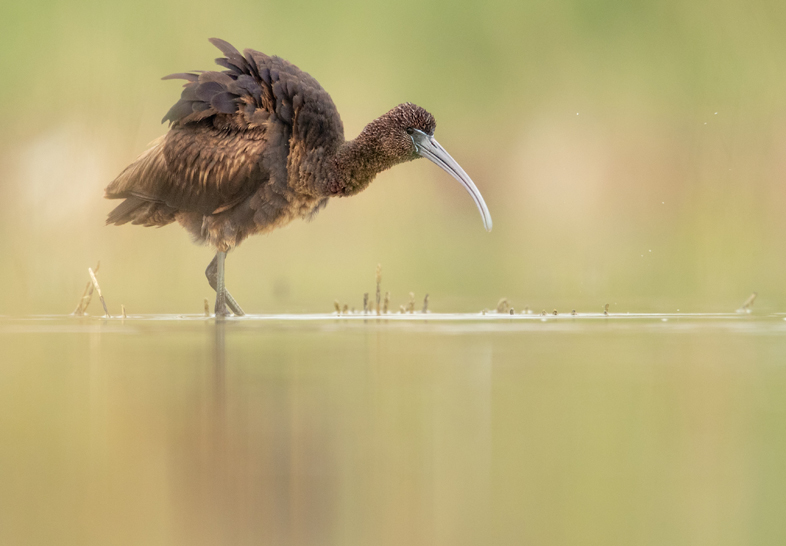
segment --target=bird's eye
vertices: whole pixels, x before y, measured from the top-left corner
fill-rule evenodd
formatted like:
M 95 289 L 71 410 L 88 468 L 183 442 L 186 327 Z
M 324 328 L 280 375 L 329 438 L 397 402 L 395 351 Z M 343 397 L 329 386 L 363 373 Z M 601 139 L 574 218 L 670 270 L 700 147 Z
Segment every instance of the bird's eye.
M 408 127 L 406 130 L 407 134 L 412 135 L 414 133 L 414 129 L 412 127 Z

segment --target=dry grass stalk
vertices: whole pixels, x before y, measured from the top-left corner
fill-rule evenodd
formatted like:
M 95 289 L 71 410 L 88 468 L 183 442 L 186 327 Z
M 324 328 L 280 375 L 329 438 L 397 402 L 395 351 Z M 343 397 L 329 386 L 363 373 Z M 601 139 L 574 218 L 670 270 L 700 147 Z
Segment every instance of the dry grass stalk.
M 424 298 L 422 312 L 423 313 L 425 314 L 429 312 L 428 308 L 429 300 L 429 294 L 426 294 Z
M 340 315 L 341 313 L 341 309 L 340 304 L 338 300 L 334 300 L 334 306 L 336 313 Z
M 609 312 L 608 314 L 609 309 L 609 305 L 607 302 L 604 307 L 604 315 L 608 316 Z
M 507 313 L 511 306 L 507 298 L 503 298 L 501 299 L 500 299 L 496 308 L 497 313 Z
M 88 280 L 86 287 L 80 300 L 72 315 L 77 316 L 82 316 L 86 314 L 87 307 L 88 307 L 92 297 L 93 289 L 94 291 L 92 280 Z M 98 261 L 94 271 L 96 274 L 99 270 L 100 266 L 100 261 Z
M 205 298 L 204 301 L 204 315 L 205 317 L 209 317 L 210 315 L 210 311 L 209 302 L 207 298 Z
M 93 291 L 93 286 L 91 281 L 88 281 L 88 285 L 77 307 L 72 314 L 76 316 L 84 316 L 91 300 Z
M 387 314 L 388 312 L 390 301 L 390 292 L 386 290 L 385 297 L 383 303 L 383 311 L 382 309 L 383 314 Z
M 101 302 L 105 313 L 105 317 L 110 317 L 107 307 L 95 274 L 92 268 L 88 268 L 88 271 L 96 292 L 98 293 Z
M 415 297 L 413 292 L 410 292 L 410 300 L 408 304 L 408 312 L 413 315 L 415 308 Z
M 368 298 L 369 294 L 368 293 L 364 293 L 363 300 L 363 311 L 364 313 L 368 313 L 369 309 L 368 308 Z
M 121 308 L 122 318 L 125 319 L 127 318 L 126 310 L 124 304 L 121 304 Z
M 348 310 L 349 310 L 348 304 L 344 304 L 342 311 L 342 314 L 348 314 Z

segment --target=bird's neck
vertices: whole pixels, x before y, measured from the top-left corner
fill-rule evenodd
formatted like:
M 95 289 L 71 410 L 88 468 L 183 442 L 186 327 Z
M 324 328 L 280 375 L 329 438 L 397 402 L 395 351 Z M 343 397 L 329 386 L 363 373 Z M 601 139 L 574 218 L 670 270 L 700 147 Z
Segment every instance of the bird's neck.
M 335 156 L 335 177 L 328 189 L 329 195 L 342 196 L 353 195 L 358 193 L 367 187 L 377 174 L 392 167 L 402 160 L 387 153 L 382 141 L 372 132 L 365 130 L 355 139 L 344 143 L 338 150 Z

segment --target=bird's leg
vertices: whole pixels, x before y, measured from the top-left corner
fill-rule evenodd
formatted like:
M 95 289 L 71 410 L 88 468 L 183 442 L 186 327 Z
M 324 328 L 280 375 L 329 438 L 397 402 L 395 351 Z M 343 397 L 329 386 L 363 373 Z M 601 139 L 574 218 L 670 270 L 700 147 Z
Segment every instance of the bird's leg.
M 214 311 L 216 317 L 229 315 L 226 305 L 225 272 L 225 264 L 226 252 L 220 251 L 216 254 L 217 262 L 217 274 L 216 299 Z
M 218 287 L 218 277 L 219 261 L 223 266 L 226 255 L 226 252 L 218 252 L 205 271 L 206 276 L 211 287 L 217 292 L 216 307 L 216 314 L 218 314 L 220 293 Z M 226 289 L 223 282 L 221 284 L 223 288 L 224 300 L 226 304 L 236 316 L 244 316 L 245 313 L 236 301 Z M 225 314 L 226 309 L 223 306 Z M 222 274 L 222 282 L 224 277 Z M 218 257 L 224 255 L 220 258 Z

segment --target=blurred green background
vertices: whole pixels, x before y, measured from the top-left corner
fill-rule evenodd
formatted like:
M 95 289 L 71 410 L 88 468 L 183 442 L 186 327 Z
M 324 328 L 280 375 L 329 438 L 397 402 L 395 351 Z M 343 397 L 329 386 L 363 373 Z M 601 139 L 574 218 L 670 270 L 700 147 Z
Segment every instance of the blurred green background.
M 248 312 L 329 311 L 335 298 L 360 308 L 363 291 L 373 290 L 375 264 L 383 263 L 385 284 L 397 306 L 410 292 L 431 294 L 432 310 L 475 311 L 506 295 L 517 306 L 574 308 L 597 311 L 608 301 L 616 311 L 732 311 L 755 289 L 762 309 L 786 307 L 786 3 L 774 1 L 530 1 L 270 2 L 52 1 L 4 2 L 0 8 L 0 115 L 0 255 L 0 314 L 70 313 L 82 292 L 88 267 L 100 259 L 102 287 L 115 314 L 123 302 L 130 312 L 201 312 L 203 297 L 213 297 L 203 275 L 212 251 L 192 244 L 182 228 L 104 227 L 104 217 L 114 204 L 103 199 L 103 188 L 155 138 L 167 130 L 158 121 L 180 94 L 179 84 L 158 79 L 175 71 L 212 68 L 218 52 L 206 40 L 212 36 L 283 57 L 315 76 L 332 95 L 351 139 L 366 123 L 399 103 L 410 100 L 430 110 L 438 120 L 437 137 L 475 180 L 493 213 L 494 232 L 486 234 L 472 201 L 453 179 L 425 160 L 384 172 L 367 191 L 351 199 L 335 200 L 314 220 L 246 241 L 228 260 L 228 285 Z

